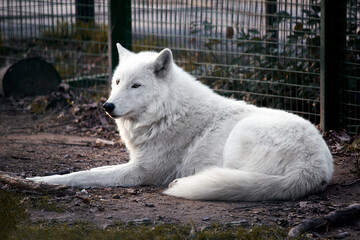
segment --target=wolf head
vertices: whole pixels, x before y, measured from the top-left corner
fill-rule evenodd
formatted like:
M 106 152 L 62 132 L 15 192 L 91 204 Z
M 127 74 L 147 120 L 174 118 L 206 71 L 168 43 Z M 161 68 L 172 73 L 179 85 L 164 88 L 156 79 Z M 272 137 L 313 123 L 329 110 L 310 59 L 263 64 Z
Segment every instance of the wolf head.
M 150 52 L 141 52 L 136 54 L 127 50 L 118 43 L 116 43 L 120 59 L 119 64 L 115 70 L 112 79 L 110 96 L 103 106 L 108 115 L 116 119 L 120 118 L 137 119 L 141 117 L 145 113 L 151 113 L 159 110 L 155 109 L 161 107 L 163 100 L 169 97 L 169 85 L 171 81 L 171 72 L 174 65 L 171 49 L 163 49 L 160 53 Z

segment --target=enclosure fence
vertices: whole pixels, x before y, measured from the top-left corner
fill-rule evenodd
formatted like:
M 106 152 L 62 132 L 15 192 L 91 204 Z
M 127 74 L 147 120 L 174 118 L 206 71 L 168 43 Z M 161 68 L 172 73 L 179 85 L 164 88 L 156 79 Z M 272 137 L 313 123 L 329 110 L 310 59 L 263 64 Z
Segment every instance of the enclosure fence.
M 223 95 L 243 100 L 258 105 L 288 110 L 306 117 L 315 122 L 319 122 L 319 99 L 320 77 L 319 73 L 320 61 L 319 34 L 320 19 L 318 15 L 320 6 L 300 1 L 252 1 L 174 1 L 165 3 L 153 2 L 133 1 L 133 49 L 137 51 L 148 49 L 160 50 L 164 46 L 168 46 L 173 50 L 177 63 L 196 76 L 202 81 Z
M 66 0 L 62 1 L 50 0 L 2 0 L 0 3 L 0 63 L 1 67 L 7 66 L 17 60 L 29 57 L 40 57 L 54 65 L 64 82 L 69 82 L 74 89 L 81 90 L 85 90 L 90 92 L 108 89 L 104 87 L 104 83 L 108 83 L 108 57 L 107 44 L 108 34 L 107 30 L 108 14 L 107 0 Z
M 107 82 L 118 59 L 114 42 L 118 42 L 134 51 L 151 50 L 159 51 L 166 47 L 172 49 L 176 63 L 195 76 L 220 94 L 233 98 L 241 99 L 259 106 L 263 106 L 286 110 L 302 116 L 317 124 L 321 122 L 328 128 L 339 126 L 354 134 L 359 132 L 360 118 L 360 0 L 336 1 L 329 3 L 313 0 L 178 0 L 171 1 L 161 0 L 69 0 L 65 1 L 45 0 L 40 1 L 20 0 L 0 1 L 0 44 L 0 65 L 6 65 L 17 59 L 29 56 L 41 56 L 56 67 L 64 81 L 69 82 L 74 89 L 98 92 L 107 92 Z M 341 43 L 327 41 L 324 36 L 331 33 L 324 26 L 331 28 L 331 21 L 337 24 L 332 32 Z M 337 18 L 325 17 L 330 15 L 326 8 L 336 11 L 344 11 Z M 332 46 L 337 45 L 336 55 L 331 55 L 324 46 Z M 332 118 L 336 120 L 323 121 Z
M 341 56 L 340 63 L 341 65 L 339 73 L 340 89 L 340 97 L 341 119 L 342 126 L 352 133 L 360 133 L 360 1 L 353 0 L 351 1 L 347 1 L 345 8 L 346 14 L 342 20 L 345 26 L 345 31 L 341 32 L 345 43 L 341 46 Z

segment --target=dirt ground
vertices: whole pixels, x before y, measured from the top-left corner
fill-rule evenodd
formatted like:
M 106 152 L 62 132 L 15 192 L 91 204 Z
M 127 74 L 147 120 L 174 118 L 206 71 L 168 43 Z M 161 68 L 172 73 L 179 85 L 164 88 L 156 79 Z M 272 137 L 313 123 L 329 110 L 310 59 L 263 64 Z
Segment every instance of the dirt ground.
M 290 201 L 252 202 L 226 202 L 192 201 L 172 197 L 161 194 L 166 187 L 145 186 L 133 188 L 78 189 L 76 194 L 62 196 L 48 195 L 47 200 L 61 210 L 38 209 L 29 211 L 31 221 L 48 220 L 71 222 L 78 220 L 88 220 L 102 227 L 108 226 L 120 221 L 127 222 L 131 221 L 143 223 L 194 223 L 197 229 L 203 229 L 215 223 L 244 226 L 263 225 L 279 225 L 286 228 L 291 228 L 305 219 L 322 216 L 332 211 L 360 202 L 360 186 L 359 153 L 345 149 L 346 143 L 351 144 L 349 137 L 334 132 L 327 134 L 326 138 L 334 155 L 335 173 L 331 182 L 325 191 L 297 200 Z M 22 177 L 39 176 L 48 174 L 72 172 L 100 166 L 125 163 L 128 159 L 127 151 L 121 143 L 114 122 L 101 110 L 101 103 L 89 103 L 83 99 L 59 96 L 17 99 L 0 97 L 0 171 L 10 172 Z M 309 237 L 335 237 L 349 239 L 360 239 L 360 220 L 350 225 L 331 229 L 326 232 L 311 232 Z M 105 144 L 96 139 L 110 140 L 113 144 Z M 0 184 L 1 188 L 9 188 L 5 184 Z M 28 192 L 30 199 L 32 194 Z

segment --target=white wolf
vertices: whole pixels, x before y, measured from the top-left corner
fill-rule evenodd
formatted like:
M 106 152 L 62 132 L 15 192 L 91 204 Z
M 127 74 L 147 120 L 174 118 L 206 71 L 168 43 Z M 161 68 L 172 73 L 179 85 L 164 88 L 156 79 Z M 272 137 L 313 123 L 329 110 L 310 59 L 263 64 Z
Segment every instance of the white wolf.
M 318 131 L 310 122 L 290 113 L 283 111 L 257 107 L 217 95 L 209 88 L 184 71 L 174 63 L 172 53 L 168 48 L 159 53 L 153 52 L 142 52 L 135 54 L 117 44 L 121 62 L 113 74 L 111 94 L 104 107 L 108 114 L 115 119 L 120 131 L 121 138 L 125 143 L 130 155 L 130 161 L 125 164 L 101 167 L 60 176 L 36 177 L 31 180 L 81 187 L 101 187 L 170 184 L 165 194 L 191 199 L 208 200 L 244 200 L 251 201 L 295 199 L 314 192 L 324 189 L 331 179 L 333 171 L 333 161 L 330 151 Z

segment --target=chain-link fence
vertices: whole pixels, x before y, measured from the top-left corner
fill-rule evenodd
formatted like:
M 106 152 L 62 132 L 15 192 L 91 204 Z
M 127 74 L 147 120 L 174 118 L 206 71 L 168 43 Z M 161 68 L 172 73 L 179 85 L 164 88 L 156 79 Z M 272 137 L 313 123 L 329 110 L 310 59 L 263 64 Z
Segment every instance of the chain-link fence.
M 107 88 L 108 78 L 107 22 L 108 18 L 107 13 L 107 0 L 67 0 L 63 1 L 45 0 L 2 0 L 0 3 L 0 66 L 4 67 L 20 59 L 28 57 L 40 57 L 52 64 L 56 68 L 64 82 L 69 82 L 74 89 L 88 92 L 101 90 Z
M 319 122 L 320 110 L 320 59 L 320 6 L 318 1 L 301 0 L 293 1 L 257 1 L 253 0 L 237 1 L 169 1 L 165 2 L 136 0 L 132 2 L 133 30 L 133 50 L 138 51 L 148 49 L 159 50 L 165 46 L 170 47 L 174 52 L 175 59 L 180 65 L 221 94 L 250 102 L 259 106 L 264 106 L 288 110 L 301 115 L 315 122 Z

